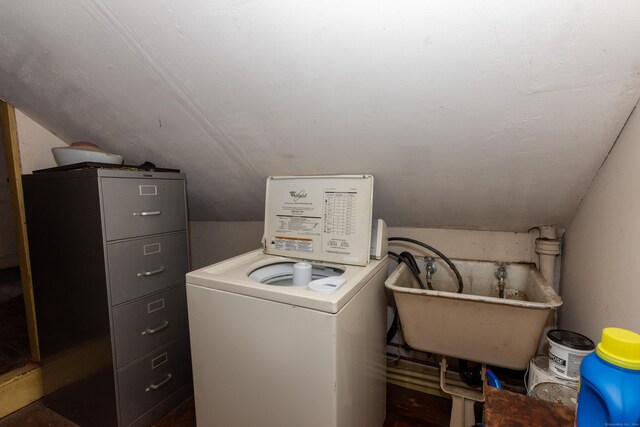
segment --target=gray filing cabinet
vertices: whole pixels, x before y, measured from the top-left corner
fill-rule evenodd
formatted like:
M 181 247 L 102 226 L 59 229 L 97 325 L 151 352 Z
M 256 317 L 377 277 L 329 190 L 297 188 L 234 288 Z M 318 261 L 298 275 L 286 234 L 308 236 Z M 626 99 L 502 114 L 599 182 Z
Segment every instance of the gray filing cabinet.
M 160 418 L 192 393 L 192 381 L 185 285 L 185 275 L 188 270 L 188 246 L 184 174 L 169 172 L 128 171 L 116 169 L 85 168 L 77 170 L 49 172 L 41 171 L 23 177 L 28 234 L 46 405 L 82 426 L 145 426 Z

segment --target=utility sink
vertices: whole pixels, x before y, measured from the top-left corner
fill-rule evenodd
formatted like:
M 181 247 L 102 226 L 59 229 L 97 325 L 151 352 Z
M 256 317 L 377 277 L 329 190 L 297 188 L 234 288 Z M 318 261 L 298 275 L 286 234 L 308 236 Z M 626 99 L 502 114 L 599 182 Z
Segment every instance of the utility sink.
M 463 279 L 464 287 L 463 293 L 457 293 L 458 286 L 455 275 L 443 261 L 437 260 L 438 266 L 432 282 L 434 290 L 422 289 L 407 266 L 401 262 L 385 282 L 385 286 L 393 292 L 406 342 L 414 349 L 522 371 L 536 352 L 538 344 L 550 314 L 563 303 L 561 299 L 532 264 L 505 263 L 507 275 L 505 282 L 504 298 L 498 298 L 498 281 L 494 274 L 501 263 L 463 260 L 453 260 Z

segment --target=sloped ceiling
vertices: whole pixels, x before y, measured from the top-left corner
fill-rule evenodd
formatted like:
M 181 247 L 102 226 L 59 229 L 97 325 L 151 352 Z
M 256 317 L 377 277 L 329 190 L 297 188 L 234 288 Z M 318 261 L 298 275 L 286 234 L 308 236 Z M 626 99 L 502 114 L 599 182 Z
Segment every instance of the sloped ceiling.
M 391 225 L 523 231 L 540 224 L 566 225 L 640 95 L 640 3 L 633 1 L 545 1 L 275 0 L 263 1 L 225 0 L 85 0 L 62 2 L 23 0 L 4 3 L 0 15 L 0 98 L 9 101 L 66 141 L 91 140 L 135 165 L 148 160 L 160 166 L 179 168 L 187 173 L 191 220 L 260 220 L 263 216 L 265 178 L 269 175 L 371 172 L 375 177 L 375 213 Z

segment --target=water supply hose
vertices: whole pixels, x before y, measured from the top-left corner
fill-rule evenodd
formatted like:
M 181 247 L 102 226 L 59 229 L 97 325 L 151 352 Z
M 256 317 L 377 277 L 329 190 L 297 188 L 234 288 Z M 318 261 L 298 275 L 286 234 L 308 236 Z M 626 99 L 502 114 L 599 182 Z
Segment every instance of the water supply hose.
M 421 289 L 426 289 L 423 282 L 420 277 L 420 271 L 416 261 L 412 254 L 406 251 L 399 254 L 388 250 L 388 254 L 395 258 L 400 262 L 406 264 L 409 269 L 417 280 L 419 285 Z
M 413 269 L 415 273 L 419 275 L 420 273 L 420 269 L 416 261 L 414 255 L 407 251 L 404 251 L 399 254 L 400 257 L 405 259 L 407 264 Z
M 405 251 L 400 254 L 391 251 L 387 251 L 389 255 L 395 258 L 400 262 L 405 263 L 416 279 L 422 289 L 425 289 L 424 285 L 420 277 L 420 272 L 419 268 L 415 259 L 411 253 Z M 399 326 L 399 319 L 397 309 L 394 309 L 394 316 L 386 337 L 387 343 L 391 342 L 397 333 Z
M 502 389 L 501 383 L 498 378 L 491 370 L 487 369 L 486 371 L 486 375 L 488 383 L 491 386 L 498 389 Z
M 389 237 L 388 240 L 389 242 L 394 241 L 399 241 L 408 242 L 422 247 L 436 254 L 447 263 L 456 276 L 458 283 L 458 293 L 462 293 L 464 288 L 463 281 L 461 276 L 458 270 L 454 264 L 441 252 L 435 248 L 427 244 L 417 240 L 409 238 L 403 237 Z

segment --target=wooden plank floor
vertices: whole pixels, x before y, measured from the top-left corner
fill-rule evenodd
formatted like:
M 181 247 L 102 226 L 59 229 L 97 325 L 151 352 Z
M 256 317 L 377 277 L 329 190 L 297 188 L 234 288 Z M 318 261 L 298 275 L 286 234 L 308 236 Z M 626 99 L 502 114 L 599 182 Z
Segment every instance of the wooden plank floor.
M 445 427 L 449 425 L 451 406 L 450 400 L 430 395 L 394 385 L 388 383 L 387 390 L 387 416 L 384 427 Z M 77 427 L 77 425 L 46 407 L 40 400 L 0 420 L 0 427 L 26 426 L 41 427 Z M 196 427 L 194 401 L 190 397 L 157 423 L 155 427 Z
M 450 415 L 451 411 L 451 400 L 416 391 L 388 383 L 387 386 L 387 416 L 385 422 L 384 427 L 445 427 L 449 426 Z

